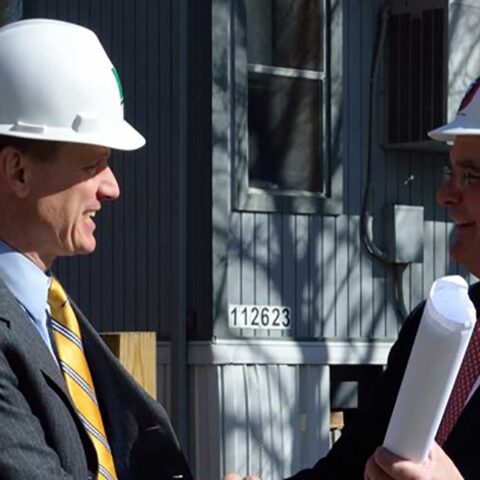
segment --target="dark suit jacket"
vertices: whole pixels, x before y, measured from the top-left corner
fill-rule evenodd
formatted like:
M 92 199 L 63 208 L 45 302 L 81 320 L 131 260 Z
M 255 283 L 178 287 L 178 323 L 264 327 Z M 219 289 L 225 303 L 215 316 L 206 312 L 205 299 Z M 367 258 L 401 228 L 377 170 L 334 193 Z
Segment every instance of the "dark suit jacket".
M 61 373 L 50 352 L 27 316 L 0 279 L 0 480 L 86 480 L 97 472 L 97 461 L 93 446 L 80 423 L 70 399 Z M 181 478 L 191 480 L 191 474 L 163 408 L 143 391 L 120 365 L 82 314 L 77 310 L 77 315 L 82 332 L 84 347 L 94 382 L 108 438 L 111 446 L 119 480 L 168 480 Z
M 362 480 L 366 462 L 378 445 L 382 445 L 390 417 L 403 376 L 423 311 L 423 303 L 414 310 L 405 323 L 396 342 L 389 354 L 388 365 L 372 395 L 370 405 L 362 413 L 356 423 L 345 427 L 340 438 L 335 444 L 327 456 L 319 461 L 314 467 L 302 471 L 293 476 L 290 480 Z M 480 436 L 480 389 L 478 389 L 469 401 L 443 447 L 463 475 L 466 480 L 480 480 L 480 461 L 478 457 L 478 440 Z M 480 283 L 470 287 L 469 295 L 479 313 L 480 304 Z

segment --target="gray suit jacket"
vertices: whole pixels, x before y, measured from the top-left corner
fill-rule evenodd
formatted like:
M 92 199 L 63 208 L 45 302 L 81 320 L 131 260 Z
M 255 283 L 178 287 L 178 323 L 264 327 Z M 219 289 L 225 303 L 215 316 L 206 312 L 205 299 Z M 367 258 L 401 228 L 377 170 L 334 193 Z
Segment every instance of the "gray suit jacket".
M 97 461 L 93 446 L 78 418 L 68 393 L 61 373 L 50 352 L 27 316 L 0 278 L 0 480 L 85 480 L 96 477 Z M 181 478 L 191 480 L 191 474 L 163 408 L 142 390 L 120 365 L 82 314 L 77 308 L 77 315 L 82 332 L 84 347 L 94 382 L 105 426 L 112 450 L 119 480 L 168 480 Z

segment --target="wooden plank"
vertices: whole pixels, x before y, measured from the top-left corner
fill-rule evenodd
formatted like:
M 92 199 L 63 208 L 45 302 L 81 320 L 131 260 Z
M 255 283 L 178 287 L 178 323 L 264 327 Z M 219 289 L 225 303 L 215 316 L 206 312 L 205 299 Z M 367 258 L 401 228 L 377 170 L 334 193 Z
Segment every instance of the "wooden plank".
M 292 319 L 292 323 L 295 329 L 299 318 L 298 317 L 296 309 L 296 294 L 295 290 L 296 278 L 296 266 L 295 233 L 295 217 L 292 215 L 283 215 L 282 220 L 282 247 L 281 252 L 282 272 L 282 304 L 291 308 Z
M 153 398 L 157 397 L 156 355 L 156 332 L 107 332 L 101 334 L 102 339 L 124 367 L 132 376 Z
M 221 442 L 218 440 L 222 438 L 220 411 L 222 411 L 219 404 L 221 367 L 215 367 L 199 365 L 194 367 L 190 373 L 191 395 L 194 399 L 192 429 L 190 443 L 193 455 L 189 458 L 194 475 L 197 480 L 207 480 L 221 477 L 220 468 Z
M 254 221 L 255 240 L 254 255 L 255 259 L 254 266 L 255 286 L 256 284 L 255 295 L 255 303 L 258 305 L 269 305 L 269 277 L 269 227 L 268 220 L 269 214 L 263 213 L 256 213 Z M 269 332 L 260 330 L 256 332 L 256 336 L 264 337 L 269 336 Z
M 362 297 L 362 290 L 361 251 L 363 247 L 360 238 L 360 218 L 356 216 L 349 218 L 347 235 L 349 248 L 348 249 L 348 267 L 349 271 L 348 276 L 348 309 L 349 333 L 351 337 L 360 337 L 363 335 L 362 326 L 361 305 Z
M 359 27 L 358 33 L 352 37 L 353 47 L 350 65 L 352 76 L 354 71 L 360 72 L 361 82 L 351 82 L 356 84 L 352 91 L 351 100 L 356 110 L 352 118 L 350 134 L 353 140 L 350 144 L 351 155 L 346 170 L 350 171 L 351 181 L 348 187 L 352 196 L 352 203 L 356 205 L 355 211 L 348 212 L 361 214 L 361 209 L 366 181 L 367 161 L 372 161 L 372 182 L 373 186 L 369 205 L 372 221 L 372 226 L 377 226 L 380 213 L 379 208 L 385 200 L 384 195 L 387 188 L 383 179 L 384 165 L 384 156 L 379 150 L 376 139 L 382 136 L 382 125 L 379 116 L 381 109 L 374 109 L 372 123 L 373 131 L 369 131 L 369 119 L 370 79 L 373 56 L 378 8 L 378 0 L 368 2 L 352 2 L 349 6 L 352 10 L 349 24 Z M 374 290 L 373 277 L 377 275 L 376 266 L 362 243 L 360 242 L 359 268 L 360 282 L 360 302 L 357 309 L 360 320 L 359 330 L 363 336 L 369 337 L 375 322 L 373 305 L 374 297 Z M 373 137 L 372 142 L 371 159 L 368 158 L 368 147 L 369 135 Z M 374 241 L 378 243 L 378 235 L 374 235 Z M 358 178 L 362 178 L 363 182 L 357 182 Z M 354 190 L 357 185 L 359 190 Z M 349 330 L 354 334 L 355 330 Z M 350 320 L 350 329 L 352 325 Z
M 255 244 L 254 247 L 254 266 L 256 290 L 255 293 L 255 303 L 261 305 L 269 303 L 269 294 L 268 290 L 269 284 L 269 239 L 268 214 L 256 213 L 254 219 Z
M 269 241 L 269 305 L 282 305 L 282 259 L 281 261 L 282 218 L 280 214 L 271 214 L 269 217 L 269 231 L 268 235 Z M 269 335 L 272 337 L 282 337 L 284 332 L 271 330 Z
M 344 203 L 348 217 L 345 223 L 341 222 L 344 232 L 339 232 L 337 224 L 336 231 L 339 249 L 337 253 L 340 263 L 337 267 L 341 276 L 343 271 L 346 277 L 340 280 L 339 287 L 345 280 L 344 293 L 340 292 L 336 300 L 337 317 L 339 321 L 339 330 L 334 334 L 342 336 L 348 332 L 349 337 L 357 337 L 362 335 L 362 313 L 361 308 L 363 279 L 361 265 L 362 246 L 360 240 L 358 221 L 361 207 L 364 184 L 362 178 L 364 170 L 367 122 L 368 89 L 369 85 L 364 74 L 360 76 L 360 81 L 348 81 L 360 70 L 366 70 L 371 63 L 369 59 L 364 59 L 371 41 L 368 37 L 369 27 L 368 13 L 372 7 L 370 2 L 348 2 L 343 5 L 343 20 L 345 29 L 344 46 L 350 57 L 350 61 L 345 62 L 344 76 L 346 80 L 343 91 L 345 98 L 343 106 L 345 112 L 343 121 L 345 142 L 342 142 L 345 174 Z M 322 279 L 318 279 L 318 283 L 322 288 Z
M 241 214 L 236 213 L 231 215 L 231 221 L 230 234 L 228 244 L 228 297 L 229 303 L 238 304 L 242 303 L 242 242 L 242 219 Z
M 335 228 L 335 218 L 331 217 L 322 217 L 322 275 L 323 297 L 323 325 L 322 336 L 326 338 L 334 338 L 338 334 L 336 320 L 336 255 L 337 251 L 336 247 Z
M 241 267 L 242 303 L 252 305 L 256 303 L 256 291 L 257 289 L 255 273 L 255 213 L 241 213 L 241 242 L 242 254 Z M 249 329 L 243 329 L 242 336 L 247 337 L 256 336 L 256 332 Z
M 335 253 L 336 257 L 335 268 L 335 312 L 336 336 L 340 338 L 355 337 L 356 333 L 352 328 L 352 320 L 349 316 L 348 305 L 349 301 L 348 282 L 350 266 L 348 260 L 349 253 L 348 234 L 348 219 L 344 214 L 336 218 L 335 227 Z
M 278 389 L 276 396 L 279 405 L 280 415 L 279 435 L 282 442 L 282 448 L 280 452 L 282 460 L 283 473 L 280 478 L 288 477 L 301 469 L 299 459 L 301 447 L 296 437 L 297 429 L 295 429 L 295 424 L 298 428 L 298 421 L 300 416 L 299 407 L 299 379 L 299 367 L 290 365 L 278 365 Z
M 257 365 L 244 365 L 243 369 L 245 388 L 246 420 L 248 428 L 248 434 L 247 438 L 248 444 L 247 454 L 248 461 L 246 474 L 251 474 L 262 471 L 262 463 L 264 443 L 263 432 L 263 427 L 262 406 L 265 402 L 261 400 L 265 398 L 262 391 L 263 390 L 259 375 L 259 370 L 264 367 Z
M 296 320 L 295 325 L 295 334 L 297 338 L 306 338 L 309 334 L 311 300 L 310 291 L 310 271 L 309 246 L 310 238 L 309 217 L 302 215 L 295 216 L 295 246 L 296 264 L 295 287 L 296 304 L 295 313 Z
M 264 400 L 260 403 L 268 404 L 268 419 L 264 424 L 264 447 L 266 451 L 275 452 L 275 455 L 265 455 L 262 467 L 262 477 L 271 479 L 284 478 L 283 471 L 283 462 L 277 462 L 282 453 L 283 438 L 282 409 L 283 398 L 278 365 L 271 364 L 266 366 L 264 371 L 265 379 L 263 382 L 265 387 Z
M 372 329 L 372 338 L 379 339 L 384 339 L 386 334 L 385 316 L 384 314 L 385 292 L 386 274 L 378 277 L 374 276 L 372 280 L 373 284 L 372 299 L 372 305 L 373 309 L 372 316 L 372 320 L 373 324 Z
M 311 333 L 314 338 L 321 338 L 323 330 L 323 290 L 324 280 L 322 267 L 323 235 L 321 218 L 317 216 L 312 217 L 310 239 L 310 251 L 311 277 L 310 282 L 311 286 L 312 318 Z
M 346 164 L 344 169 L 349 173 L 345 176 L 346 188 L 344 189 L 345 203 L 349 214 L 359 213 L 363 186 L 363 182 L 359 181 L 364 169 L 363 163 L 365 159 L 362 149 L 362 137 L 364 133 L 364 129 L 367 124 L 365 117 L 366 110 L 363 109 L 364 99 L 368 97 L 368 91 L 363 90 L 366 82 L 358 81 L 348 81 L 356 76 L 365 62 L 361 61 L 364 50 L 364 41 L 362 34 L 364 22 L 359 21 L 362 2 L 350 2 L 344 13 L 346 47 L 351 54 L 352 61 L 345 62 L 345 77 L 346 81 L 344 89 L 345 99 L 344 103 L 345 113 L 344 121 L 345 131 L 345 141 L 343 145 Z
M 145 186 L 146 201 L 148 212 L 146 223 L 148 234 L 146 238 L 148 255 L 142 254 L 148 261 L 146 275 L 146 304 L 147 318 L 156 320 L 148 322 L 147 329 L 154 329 L 163 335 L 162 326 L 158 326 L 159 320 L 160 304 L 162 300 L 162 294 L 160 290 L 159 279 L 162 275 L 160 260 L 160 246 L 162 242 L 160 231 L 160 222 L 152 219 L 160 216 L 160 195 L 158 189 L 160 174 L 160 162 L 154 157 L 160 153 L 161 141 L 167 141 L 160 136 L 163 131 L 161 116 L 156 106 L 162 104 L 160 99 L 162 90 L 168 90 L 162 79 L 162 67 L 169 72 L 170 68 L 166 65 L 161 64 L 162 54 L 159 45 L 161 36 L 170 31 L 170 25 L 163 25 L 160 20 L 163 4 L 159 6 L 158 2 L 149 2 L 146 26 L 147 37 L 145 47 L 148 57 L 148 67 L 146 67 L 146 87 L 148 94 L 148 103 L 145 128 L 142 132 L 148 140 L 145 148 L 143 149 L 148 159 L 141 159 L 145 164 L 147 174 Z
M 299 396 L 298 401 L 300 405 L 299 417 L 300 437 L 302 448 L 300 459 L 300 469 L 308 467 L 316 462 L 318 458 L 327 454 L 330 446 L 330 424 L 329 420 L 330 404 L 330 367 L 326 365 L 302 365 L 299 370 Z
M 163 363 L 159 363 L 157 366 L 157 399 L 160 404 L 164 407 L 168 415 L 172 414 L 171 413 L 171 369 L 169 364 Z
M 220 388 L 222 419 L 222 435 L 221 440 L 223 444 L 220 460 L 223 473 L 232 472 L 238 472 L 243 475 L 247 472 L 249 461 L 248 457 L 249 447 L 249 427 L 247 423 L 247 413 L 248 409 L 249 395 L 246 390 L 245 371 L 246 367 L 235 365 L 225 365 L 222 369 Z

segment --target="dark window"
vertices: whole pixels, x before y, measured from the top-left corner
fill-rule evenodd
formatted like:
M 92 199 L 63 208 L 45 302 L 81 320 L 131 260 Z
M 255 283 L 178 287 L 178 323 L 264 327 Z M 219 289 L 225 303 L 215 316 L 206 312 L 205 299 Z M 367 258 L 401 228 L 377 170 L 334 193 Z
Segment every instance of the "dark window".
M 236 210 L 267 212 L 337 215 L 342 212 L 343 177 L 341 160 L 342 144 L 343 57 L 342 52 L 343 27 L 341 2 L 326 0 L 232 0 L 231 5 L 230 43 L 231 62 L 227 81 L 232 86 L 231 147 L 233 163 L 233 205 Z
M 325 69 L 325 15 L 322 0 L 247 0 L 248 102 L 248 186 L 269 191 L 324 193 L 325 159 L 324 137 Z
M 387 33 L 388 119 L 387 142 L 391 144 L 417 142 L 427 140 L 427 132 L 443 123 L 445 116 L 445 38 L 445 9 L 439 8 L 421 9 L 418 3 L 411 2 L 410 11 L 406 2 L 396 2 L 394 6 L 400 5 L 393 11 L 389 20 Z

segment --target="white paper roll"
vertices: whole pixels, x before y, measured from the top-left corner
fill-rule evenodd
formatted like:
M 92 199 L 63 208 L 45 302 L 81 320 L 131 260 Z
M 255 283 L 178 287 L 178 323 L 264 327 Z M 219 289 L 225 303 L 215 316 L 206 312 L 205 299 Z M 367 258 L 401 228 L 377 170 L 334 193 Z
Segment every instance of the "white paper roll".
M 476 311 L 468 295 L 468 285 L 461 276 L 447 276 L 439 279 L 433 284 L 427 301 L 385 437 L 384 446 L 397 455 L 418 463 L 425 459 L 432 445 L 457 375 L 476 321 Z

